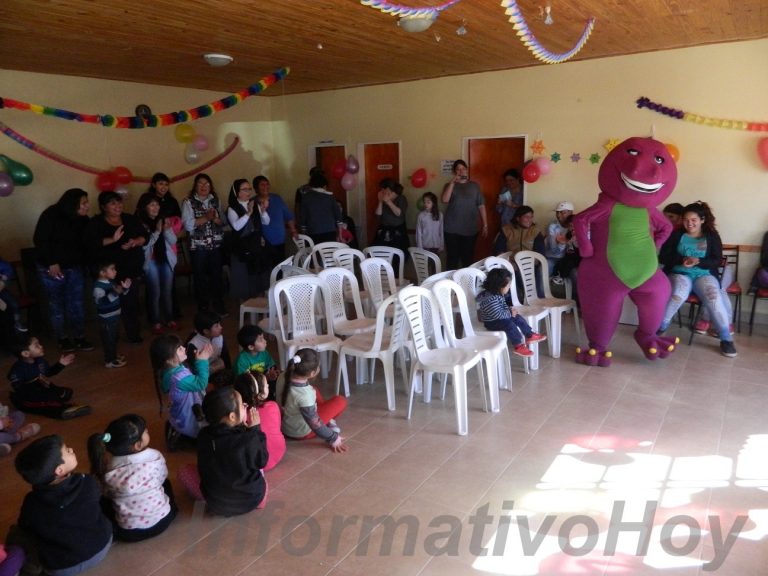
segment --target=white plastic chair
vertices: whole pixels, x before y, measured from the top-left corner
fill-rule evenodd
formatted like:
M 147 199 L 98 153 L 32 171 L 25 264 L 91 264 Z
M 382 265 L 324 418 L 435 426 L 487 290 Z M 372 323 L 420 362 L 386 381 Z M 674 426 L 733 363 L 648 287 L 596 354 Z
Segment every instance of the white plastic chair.
M 243 327 L 245 320 L 245 316 L 248 315 L 252 323 L 258 323 L 260 316 L 268 316 L 270 309 L 268 293 L 266 296 L 259 296 L 248 299 L 241 304 L 239 310 L 239 327 Z M 269 287 L 273 287 L 276 282 L 282 266 L 289 265 L 292 263 L 293 257 L 288 257 L 273 268 L 270 274 L 270 280 Z
M 544 307 L 549 311 L 550 317 L 548 323 L 548 343 L 550 354 L 553 358 L 559 358 L 561 351 L 562 317 L 563 312 L 573 311 L 577 337 L 580 341 L 580 329 L 577 304 L 573 299 L 557 298 L 552 296 L 549 283 L 548 263 L 545 257 L 535 251 L 520 251 L 514 257 L 519 270 L 524 290 L 526 304 Z M 538 297 L 536 277 L 540 273 L 544 297 Z
M 338 249 L 333 253 L 334 265 L 348 270 L 354 274 L 357 279 L 357 274 L 360 268 L 360 264 L 366 257 L 362 251 L 348 247 Z M 359 295 L 365 310 L 371 310 L 367 290 L 359 290 Z M 351 303 L 352 297 L 348 289 L 345 293 L 345 300 Z
M 367 292 L 369 301 L 374 311 L 376 311 L 386 298 L 396 292 L 396 284 L 393 270 L 391 265 L 387 260 L 379 258 L 367 258 L 360 262 L 361 273 L 365 290 Z
M 285 302 L 286 315 L 277 313 L 280 330 L 285 349 L 281 364 L 285 366 L 289 357 L 293 357 L 296 351 L 301 348 L 311 348 L 319 352 L 333 351 L 337 354 L 342 340 L 334 335 L 329 322 L 325 322 L 325 330 L 320 328 L 318 307 L 327 319 L 332 317 L 330 306 L 331 297 L 328 285 L 325 281 L 311 274 L 288 278 L 278 281 L 273 290 L 274 310 L 281 311 Z M 321 369 L 325 377 L 327 373 L 327 364 L 321 355 Z
M 423 320 L 422 309 L 425 303 L 435 310 L 439 309 L 436 298 L 431 291 L 419 286 L 406 286 L 397 293 L 397 297 L 410 327 L 415 355 L 411 367 L 408 419 L 411 418 L 416 377 L 419 372 L 425 372 L 445 374 L 452 376 L 456 413 L 457 431 L 458 435 L 468 435 L 468 427 L 467 372 L 483 360 L 481 353 L 459 348 L 450 348 L 442 338 L 438 320 L 439 314 L 432 314 L 432 329 L 436 343 L 434 348 L 430 348 L 426 327 Z
M 317 276 L 328 284 L 331 315 L 329 317 L 332 330 L 338 336 L 345 337 L 362 332 L 374 331 L 376 319 L 365 317 L 360 299 L 358 282 L 354 274 L 345 268 L 337 267 L 323 269 Z M 347 314 L 346 297 L 347 293 L 351 294 L 351 302 L 354 309 L 355 318 L 349 318 Z
M 500 409 L 498 392 L 500 388 L 511 390 L 512 380 L 511 365 L 506 334 L 502 331 L 485 331 L 481 333 L 475 333 L 471 320 L 466 296 L 460 285 L 451 279 L 444 279 L 439 281 L 433 286 L 432 291 L 437 298 L 444 327 L 444 331 L 451 346 L 476 351 L 480 351 L 483 355 L 488 385 L 488 397 L 490 401 L 490 410 L 497 413 Z M 463 335 L 460 339 L 456 334 L 453 302 L 456 302 L 463 329 Z
M 300 234 L 296 237 L 292 239 L 298 251 L 299 250 L 307 250 L 307 253 L 311 252 L 315 245 L 314 241 L 313 241 L 309 235 Z
M 508 260 L 495 257 L 489 257 L 485 259 L 486 273 L 492 269 L 498 267 L 504 267 L 511 275 L 510 297 L 515 311 L 522 316 L 535 332 L 540 332 L 539 326 L 542 319 L 545 321 L 548 339 L 551 331 L 549 310 L 544 306 L 521 304 L 518 299 L 515 280 L 516 271 L 514 266 Z M 531 357 L 523 357 L 524 368 L 526 373 L 539 368 L 539 343 L 535 343 L 528 345 L 534 355 Z
M 404 381 L 406 373 L 403 347 L 405 343 L 405 318 L 397 302 L 397 298 L 394 294 L 383 301 L 377 312 L 375 328 L 373 332 L 358 333 L 344 340 L 339 351 L 339 360 L 345 383 L 345 396 L 350 395 L 346 370 L 346 356 L 353 356 L 359 359 L 371 359 L 370 382 L 374 382 L 375 370 L 375 360 L 380 360 L 384 368 L 385 385 L 387 394 L 388 410 L 392 411 L 396 410 L 394 361 L 395 355 L 399 353 L 402 374 Z M 340 389 L 341 373 L 337 375 L 336 391 L 337 395 Z M 391 326 L 387 325 L 389 316 L 395 317 Z
M 398 287 L 409 284 L 409 281 L 404 279 L 404 273 L 405 253 L 400 249 L 388 246 L 370 246 L 363 249 L 363 252 L 370 258 L 381 258 L 386 260 L 392 266 L 395 271 L 395 277 Z M 398 259 L 398 265 L 396 271 L 394 262 L 396 255 Z
M 475 331 L 481 330 L 485 330 L 484 324 L 479 319 L 477 315 L 477 308 L 476 297 L 482 290 L 482 286 L 486 277 L 486 273 L 482 270 L 470 267 L 457 270 L 453 273 L 452 278 L 463 290 L 467 300 L 467 304 L 470 311 L 470 320 Z
M 335 266 L 333 255 L 337 249 L 348 248 L 347 244 L 339 242 L 324 242 L 315 245 L 311 252 L 311 265 L 315 271 L 319 271 L 321 269 Z
M 417 284 L 420 285 L 426 278 L 432 274 L 440 273 L 443 270 L 439 256 L 432 252 L 416 247 L 409 247 L 408 250 L 411 256 L 417 279 Z

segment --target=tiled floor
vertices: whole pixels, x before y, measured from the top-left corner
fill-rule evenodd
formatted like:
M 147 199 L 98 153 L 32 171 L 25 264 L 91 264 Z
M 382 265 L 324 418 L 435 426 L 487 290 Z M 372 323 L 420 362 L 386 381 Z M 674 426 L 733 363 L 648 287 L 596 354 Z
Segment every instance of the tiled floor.
M 500 574 L 513 575 L 716 574 L 738 576 L 765 575 L 768 559 L 768 328 L 760 325 L 753 336 L 737 335 L 738 359 L 720 357 L 715 339 L 697 336 L 692 347 L 684 344 L 666 361 L 646 362 L 634 344 L 629 326 L 618 328 L 612 368 L 588 368 L 572 362 L 576 337 L 567 325 L 562 359 L 542 358 L 540 370 L 527 376 L 515 360 L 513 391 L 501 391 L 501 413 L 484 413 L 476 385 L 470 391 L 469 436 L 456 436 L 452 399 L 417 402 L 412 421 L 405 420 L 406 396 L 399 390 L 397 412 L 387 413 L 383 384 L 353 386 L 349 409 L 339 420 L 351 448 L 347 454 L 334 455 L 318 441 L 292 442 L 282 463 L 268 474 L 270 491 L 267 509 L 231 519 L 208 516 L 176 487 L 181 514 L 165 535 L 144 543 L 115 545 L 104 563 L 89 574 L 166 575 L 234 575 L 287 574 L 355 576 Z M 60 432 L 77 451 L 82 471 L 87 469 L 85 446 L 87 435 L 102 430 L 109 420 L 125 411 L 138 411 L 150 419 L 154 446 L 162 449 L 161 426 L 145 342 L 141 347 L 122 347 L 130 362 L 125 369 L 106 371 L 98 351 L 85 353 L 55 381 L 75 387 L 77 399 L 94 405 L 94 415 L 70 422 L 42 421 L 45 433 Z M 26 488 L 13 470 L 12 458 L 0 460 L 1 520 L 3 529 L 14 521 Z M 173 479 L 178 466 L 195 460 L 192 451 L 166 455 Z M 234 352 L 235 314 L 224 326 Z M 5 373 L 11 361 L 5 357 L 0 368 Z M 739 534 L 728 534 L 735 522 Z

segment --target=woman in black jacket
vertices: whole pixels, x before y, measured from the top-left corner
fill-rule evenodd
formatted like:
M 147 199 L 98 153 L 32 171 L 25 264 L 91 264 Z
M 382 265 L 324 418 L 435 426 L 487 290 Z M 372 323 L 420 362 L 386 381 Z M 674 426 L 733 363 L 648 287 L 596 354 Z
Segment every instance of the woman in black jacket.
M 715 226 L 715 219 L 708 205 L 703 202 L 696 202 L 685 207 L 683 214 L 683 228 L 673 232 L 661 249 L 660 260 L 672 283 L 672 295 L 667 305 L 659 332 L 665 331 L 676 313 L 692 292 L 696 294 L 704 307 L 708 310 L 716 332 L 720 339 L 721 354 L 728 357 L 735 357 L 737 353 L 733 343 L 729 325 L 730 315 L 724 303 L 721 291 L 719 270 L 722 264 L 722 243 Z
M 85 230 L 88 223 L 89 202 L 87 192 L 77 187 L 66 191 L 55 204 L 45 209 L 38 220 L 33 239 L 36 250 L 37 272 L 47 297 L 51 327 L 62 351 L 92 350 L 93 346 L 85 339 L 84 304 L 84 268 L 86 261 Z

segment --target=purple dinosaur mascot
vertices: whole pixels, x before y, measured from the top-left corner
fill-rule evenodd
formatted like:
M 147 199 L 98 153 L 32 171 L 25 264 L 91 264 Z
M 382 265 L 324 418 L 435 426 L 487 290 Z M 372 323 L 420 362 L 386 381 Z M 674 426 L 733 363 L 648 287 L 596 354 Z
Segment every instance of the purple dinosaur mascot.
M 672 231 L 672 226 L 656 207 L 668 198 L 676 186 L 677 172 L 675 162 L 664 144 L 650 138 L 632 137 L 613 148 L 605 158 L 599 170 L 599 185 L 601 192 L 596 203 L 574 217 L 574 231 L 582 258 L 579 268 L 578 291 L 585 330 L 589 343 L 588 350 L 577 348 L 577 362 L 606 367 L 610 365 L 612 353 L 608 349 L 620 318 L 624 297 L 628 295 L 637 306 L 639 321 L 634 337 L 648 359 L 665 358 L 673 350 L 678 339 L 655 335 L 671 293 L 670 282 L 659 268 L 657 251 Z

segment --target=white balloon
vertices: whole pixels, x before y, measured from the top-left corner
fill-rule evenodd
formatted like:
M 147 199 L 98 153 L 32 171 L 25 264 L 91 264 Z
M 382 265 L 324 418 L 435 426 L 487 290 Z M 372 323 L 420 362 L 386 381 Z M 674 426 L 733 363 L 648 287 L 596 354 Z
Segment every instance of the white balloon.
M 185 161 L 189 164 L 195 164 L 199 162 L 200 158 L 199 151 L 195 148 L 194 144 L 190 143 L 185 148 L 185 154 L 184 152 Z

